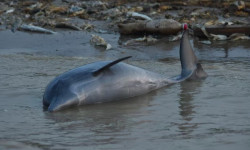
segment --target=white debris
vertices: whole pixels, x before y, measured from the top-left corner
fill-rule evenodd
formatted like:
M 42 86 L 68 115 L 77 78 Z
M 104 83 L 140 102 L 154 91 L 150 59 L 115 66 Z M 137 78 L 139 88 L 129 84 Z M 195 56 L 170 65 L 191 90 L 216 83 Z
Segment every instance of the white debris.
M 240 33 L 235 33 L 231 35 L 228 37 L 228 39 L 233 41 L 240 40 L 250 40 L 250 37 L 244 34 Z
M 219 25 L 230 25 L 228 26 L 235 24 L 233 22 L 224 20 L 211 20 L 207 22 L 203 25 L 206 26 Z
M 43 33 L 51 34 L 55 34 L 56 32 L 50 30 L 37 26 L 32 25 L 22 24 L 18 29 L 26 31 L 34 32 Z
M 205 26 L 202 26 L 201 29 L 208 39 L 213 40 L 227 40 L 227 36 L 225 35 L 220 35 L 210 34 L 206 31 Z
M 182 35 L 183 34 L 178 34 L 178 35 L 170 37 L 169 40 L 171 42 L 176 41 L 181 39 Z
M 220 35 L 210 34 L 211 39 L 214 40 L 218 40 L 221 41 L 226 40 L 229 38 L 225 35 Z
M 201 29 L 206 36 L 209 40 L 215 40 L 213 41 L 220 40 L 218 41 L 227 40 L 235 41 L 238 40 L 250 40 L 250 37 L 244 34 L 240 33 L 235 33 L 231 35 L 228 37 L 225 35 L 224 35 L 208 34 L 205 28 L 205 26 L 201 27 Z
M 158 41 L 157 39 L 150 36 L 146 37 L 148 36 L 143 36 L 145 37 L 133 39 L 129 40 L 124 43 L 125 46 L 138 44 L 139 43 L 144 42 L 148 44 L 150 44 L 154 43 Z
M 151 18 L 146 15 L 137 13 L 135 12 L 127 12 L 127 16 L 130 17 L 137 18 L 135 19 L 149 20 L 153 20 Z
M 211 41 L 207 40 L 203 41 L 199 41 L 200 43 L 208 45 L 212 44 Z
M 78 12 L 84 10 L 82 8 L 74 5 L 71 5 L 70 9 L 69 7 L 69 13 L 73 13 Z
M 12 13 L 16 10 L 13 8 L 12 8 L 8 10 L 4 13 L 8 14 Z
M 108 50 L 112 48 L 111 44 L 107 43 L 103 38 L 97 35 L 92 34 L 91 36 L 92 36 L 91 40 L 90 41 L 91 43 L 97 46 L 101 46 L 106 48 L 106 50 Z
M 108 43 L 106 46 L 106 50 L 108 50 L 112 48 L 111 44 Z

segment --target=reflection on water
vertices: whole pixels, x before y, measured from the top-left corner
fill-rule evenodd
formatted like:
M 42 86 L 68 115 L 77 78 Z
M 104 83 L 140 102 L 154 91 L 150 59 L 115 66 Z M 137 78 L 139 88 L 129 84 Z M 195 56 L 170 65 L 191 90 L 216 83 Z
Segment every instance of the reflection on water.
M 232 59 L 239 58 L 244 58 L 248 59 L 250 56 L 249 46 L 249 42 L 248 40 L 230 41 L 231 42 L 225 41 L 212 41 L 212 44 L 210 45 L 203 44 L 201 43 L 197 40 L 193 40 L 193 44 L 195 48 L 202 51 L 202 54 L 200 51 L 201 56 L 197 58 L 199 58 L 203 60 L 218 60 L 221 58 L 228 58 Z M 227 59 L 222 59 L 225 60 Z
M 180 111 L 179 113 L 180 115 L 184 121 L 184 123 L 179 124 L 178 128 L 179 128 L 181 133 L 186 136 L 190 134 L 196 127 L 197 129 L 197 124 L 195 124 L 191 122 L 194 116 L 195 111 L 195 107 L 193 103 L 193 98 L 198 91 L 201 86 L 202 82 L 201 80 L 199 81 L 188 81 L 180 83 L 180 91 L 179 95 L 180 99 L 179 101 L 180 107 L 179 105 Z
M 148 105 L 153 98 L 153 96 L 157 93 L 155 92 L 150 92 L 152 93 L 138 97 L 132 98 L 128 100 L 114 102 L 92 105 L 87 105 L 81 106 L 77 108 L 73 108 L 60 111 L 56 113 L 53 113 L 45 112 L 46 116 L 45 114 L 46 119 L 50 119 L 54 121 L 56 122 L 54 123 L 68 123 L 66 124 L 70 126 L 66 126 L 67 129 L 71 129 L 71 125 L 74 124 L 77 126 L 78 123 L 80 128 L 81 127 L 91 127 L 94 129 L 97 126 L 96 131 L 99 132 L 99 127 L 101 126 L 106 130 L 102 130 L 102 132 L 110 132 L 110 133 L 118 131 L 126 127 L 126 116 L 136 113 L 142 108 Z
M 196 81 L 190 82 L 192 81 L 186 81 L 188 82 L 184 82 L 180 83 L 181 87 L 179 97 L 180 95 L 180 107 L 179 105 L 180 110 L 180 114 L 183 118 L 184 120 L 188 121 L 192 120 L 192 114 L 196 112 L 193 110 L 194 106 L 192 104 L 193 97 L 196 91 L 196 89 L 200 87 L 201 82 Z
M 131 128 L 135 125 L 134 121 L 131 121 L 131 117 L 136 117 L 136 115 L 143 115 L 145 114 L 140 114 L 140 110 L 149 105 L 153 98 L 156 92 L 151 93 L 140 97 L 130 99 L 125 101 L 112 102 L 108 103 L 93 105 L 86 105 L 81 107 L 69 109 L 54 113 L 45 112 L 45 119 L 51 120 L 58 126 L 55 132 L 60 132 L 64 131 L 63 135 L 81 139 L 82 143 L 81 145 L 93 145 L 114 144 L 120 142 L 120 138 L 124 136 L 128 136 Z

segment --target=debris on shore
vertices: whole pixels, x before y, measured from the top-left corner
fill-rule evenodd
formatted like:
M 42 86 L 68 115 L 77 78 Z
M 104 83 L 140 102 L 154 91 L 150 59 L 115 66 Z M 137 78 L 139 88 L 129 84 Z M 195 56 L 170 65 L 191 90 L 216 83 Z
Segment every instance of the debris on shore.
M 19 26 L 18 29 L 19 30 L 27 31 L 40 33 L 53 34 L 57 33 L 51 30 L 46 29 L 41 27 L 32 25 L 23 24 Z
M 200 28 L 196 26 L 194 29 L 194 33 L 196 34 L 200 34 L 199 36 L 203 36 L 203 35 L 210 40 L 217 41 L 217 40 L 219 41 L 230 40 L 234 41 L 239 40 L 249 40 L 250 38 L 250 32 L 246 32 L 244 32 L 249 30 L 250 31 L 250 27 L 244 27 L 247 29 L 243 30 L 245 28 L 234 26 L 230 26 L 229 28 L 224 26 L 224 27 L 219 26 L 213 27 L 215 26 L 209 28 L 205 27 L 205 26 L 200 27 Z M 202 34 L 201 35 L 198 31 L 201 30 L 202 32 Z M 207 30 L 208 29 L 211 31 L 209 33 Z
M 209 36 L 204 33 L 204 29 L 201 28 L 205 28 L 206 32 L 210 34 L 221 35 L 229 36 L 235 33 L 240 33 L 248 35 L 250 35 L 250 25 L 218 25 L 202 26 L 204 27 L 199 26 L 195 25 L 197 26 L 193 26 L 194 34 L 194 35 L 202 38 L 207 37 Z
M 121 0 L 104 0 L 86 1 L 64 0 L 59 0 L 37 1 L 33 0 L 11 1 L 4 0 L 0 2 L 0 30 L 10 29 L 14 32 L 17 30 L 21 30 L 52 34 L 59 28 L 80 31 L 87 31 L 92 33 L 102 33 L 100 31 L 106 31 L 110 33 L 118 33 L 126 35 L 133 34 L 141 34 L 145 35 L 150 34 L 156 35 L 163 34 L 164 36 L 175 35 L 169 38 L 171 41 L 178 40 L 178 34 L 180 30 L 181 32 L 184 24 L 188 24 L 190 29 L 194 30 L 194 36 L 205 38 L 207 37 L 198 25 L 201 26 L 206 25 L 205 28 L 209 35 L 214 37 L 216 40 L 228 38 L 230 35 L 238 33 L 248 36 L 250 35 L 250 1 L 226 0 L 217 1 L 209 0 L 201 0 L 203 1 L 192 0 L 183 2 L 182 0 L 168 1 L 163 0 L 151 1 L 146 1 L 141 0 L 137 1 Z M 248 38 L 241 35 L 241 38 L 230 38 L 233 39 L 246 39 Z
M 63 22 L 60 22 L 55 24 L 55 28 L 65 28 L 74 30 L 79 31 L 83 30 L 79 27 L 75 25 Z
M 153 36 L 145 36 L 141 38 L 131 39 L 125 42 L 124 45 L 127 46 L 132 45 L 136 45 L 140 43 L 144 43 L 148 45 L 156 43 L 158 40 L 157 39 L 152 37 Z
M 145 15 L 137 13 L 138 12 L 129 12 L 126 14 L 130 17 L 132 17 L 136 19 L 149 20 L 153 20 L 151 18 Z
M 106 48 L 104 49 L 108 50 L 112 48 L 111 44 L 107 43 L 103 38 L 97 35 L 92 34 L 91 36 L 92 36 L 91 40 L 89 41 L 96 46 L 100 46 Z

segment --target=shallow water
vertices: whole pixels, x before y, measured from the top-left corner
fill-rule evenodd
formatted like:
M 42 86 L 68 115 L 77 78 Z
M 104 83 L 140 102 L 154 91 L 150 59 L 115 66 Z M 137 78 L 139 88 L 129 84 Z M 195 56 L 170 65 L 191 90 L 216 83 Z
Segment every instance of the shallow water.
M 105 59 L 112 59 L 129 54 L 135 54 L 134 58 L 125 62 L 169 76 L 178 74 L 181 70 L 178 58 L 178 42 L 168 43 L 159 42 L 156 46 L 126 47 L 117 45 L 118 35 L 104 35 L 115 37 L 113 44 L 118 50 L 106 51 L 95 49 L 88 44 L 79 46 L 77 50 L 87 47 L 94 52 L 86 54 L 76 51 L 66 53 L 67 48 L 57 56 L 57 52 L 45 53 L 52 50 L 55 46 L 43 52 L 48 46 L 40 49 L 35 45 L 29 47 L 14 44 L 19 42 L 14 40 L 13 44 L 1 44 L 0 50 L 0 149 L 126 149 L 185 149 L 189 150 L 212 149 L 235 149 L 248 150 L 250 146 L 250 75 L 249 46 L 247 42 L 239 42 L 235 44 L 215 43 L 207 46 L 194 42 L 196 52 L 209 76 L 205 81 L 184 82 L 160 89 L 143 96 L 124 101 L 114 102 L 96 105 L 90 105 L 66 110 L 51 114 L 42 108 L 42 95 L 47 84 L 56 76 L 70 69 L 92 62 Z M 31 37 L 38 38 L 38 35 L 27 35 L 23 36 Z M 13 35 L 2 33 L 8 35 L 11 39 Z M 163 48 L 167 45 L 171 47 Z M 144 53 L 144 55 L 135 55 Z

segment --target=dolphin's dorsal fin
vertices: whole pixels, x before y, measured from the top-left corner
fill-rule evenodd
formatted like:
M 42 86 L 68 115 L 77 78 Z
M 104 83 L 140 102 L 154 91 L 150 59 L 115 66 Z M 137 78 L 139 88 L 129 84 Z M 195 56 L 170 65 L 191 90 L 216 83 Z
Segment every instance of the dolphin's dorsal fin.
M 108 69 L 112 66 L 122 61 L 132 57 L 133 56 L 126 56 L 128 57 L 124 57 L 111 62 L 101 68 L 97 70 L 92 73 L 94 75 L 92 76 L 97 76 L 102 72 Z

